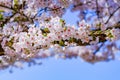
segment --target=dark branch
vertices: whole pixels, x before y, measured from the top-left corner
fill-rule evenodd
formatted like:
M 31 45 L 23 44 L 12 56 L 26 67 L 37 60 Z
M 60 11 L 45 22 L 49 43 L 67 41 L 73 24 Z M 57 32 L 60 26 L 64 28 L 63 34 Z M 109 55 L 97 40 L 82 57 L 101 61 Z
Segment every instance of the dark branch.
M 115 10 L 114 11 L 114 12 L 110 14 L 110 16 L 109 17 L 105 23 L 106 25 L 109 21 L 114 15 L 120 8 L 120 6 Z
M 13 13 L 11 16 L 3 21 L 2 22 L 0 25 L 1 26 L 2 26 L 10 21 L 11 18 L 15 16 L 16 13 Z
M 100 13 L 99 10 L 98 0 L 96 0 L 96 11 L 98 19 L 100 18 L 99 13 Z
M 95 55 L 98 51 L 99 53 L 99 51 L 102 47 L 104 44 L 103 42 L 95 51 L 93 54 Z

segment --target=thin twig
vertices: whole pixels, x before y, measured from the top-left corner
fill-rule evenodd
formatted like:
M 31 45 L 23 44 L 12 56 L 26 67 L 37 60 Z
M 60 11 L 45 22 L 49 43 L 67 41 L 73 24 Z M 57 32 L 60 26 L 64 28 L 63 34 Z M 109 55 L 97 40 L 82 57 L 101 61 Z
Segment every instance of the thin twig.
M 32 19 L 35 19 L 39 12 L 40 13 L 42 11 L 46 12 L 48 7 L 44 7 L 46 8 L 42 8 L 41 10 L 38 10 L 40 11 L 36 13 Z
M 114 12 L 110 14 L 110 16 L 109 17 L 105 23 L 106 25 L 109 21 L 114 15 L 120 8 L 120 6 L 115 10 L 114 11 Z
M 15 10 L 11 7 L 10 7 L 0 4 L 0 8 L 1 7 L 11 10 Z
M 103 42 L 95 51 L 93 54 L 95 55 L 102 47 L 104 44 Z
M 99 11 L 98 0 L 96 0 L 96 11 L 98 19 L 99 19 L 100 15 L 99 16 Z
M 15 16 L 16 13 L 13 13 L 10 17 L 4 20 L 1 25 L 3 25 L 9 22 L 11 18 Z

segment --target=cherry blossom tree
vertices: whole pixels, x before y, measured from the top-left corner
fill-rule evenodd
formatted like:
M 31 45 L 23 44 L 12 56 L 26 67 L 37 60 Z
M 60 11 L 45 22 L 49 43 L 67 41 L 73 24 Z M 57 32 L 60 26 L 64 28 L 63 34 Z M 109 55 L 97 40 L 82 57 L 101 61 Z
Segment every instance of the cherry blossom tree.
M 120 0 L 0 0 L 0 54 L 0 70 L 5 69 L 11 66 L 14 67 L 22 67 L 23 62 L 26 62 L 30 64 L 41 64 L 36 62 L 36 59 L 42 59 L 50 57 L 60 58 L 64 59 L 69 58 L 69 59 L 73 58 L 77 58 L 79 57 L 85 61 L 90 63 L 94 63 L 104 61 L 108 61 L 120 58 L 116 55 L 118 54 L 120 49 L 119 45 L 120 35 Z M 77 28 L 76 26 L 68 25 L 64 19 L 62 19 L 62 17 L 65 13 L 68 8 L 72 11 L 70 12 L 79 11 L 79 15 L 77 16 L 81 19 L 77 23 Z

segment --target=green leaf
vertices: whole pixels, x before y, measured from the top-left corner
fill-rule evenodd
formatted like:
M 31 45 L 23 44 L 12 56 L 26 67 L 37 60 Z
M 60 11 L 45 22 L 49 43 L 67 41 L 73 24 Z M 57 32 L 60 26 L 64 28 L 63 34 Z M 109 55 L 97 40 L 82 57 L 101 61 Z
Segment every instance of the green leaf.
M 66 0 L 62 0 L 65 6 L 67 6 Z
M 44 28 L 44 30 L 43 28 L 44 32 L 49 33 L 50 32 L 48 28 Z
M 31 52 L 26 48 L 24 48 L 24 52 L 25 54 L 29 54 Z
M 4 12 L 4 10 L 0 10 L 0 14 L 2 12 Z
M 64 27 L 63 30 L 66 31 L 67 29 L 67 27 Z
M 62 26 L 62 28 L 65 24 L 65 21 L 62 19 L 60 19 L 60 23 Z
M 102 34 L 103 31 L 99 30 L 100 31 L 96 31 L 95 34 Z
M 0 16 L 0 21 L 4 19 L 3 15 L 1 13 Z
M 102 26 L 101 22 L 95 25 L 97 26 L 98 27 Z
M 70 38 L 69 41 L 70 43 L 75 42 L 75 39 L 74 38 Z
M 65 45 L 63 40 L 60 40 L 59 43 L 60 46 L 64 46 Z
M 111 32 L 111 30 L 106 30 L 105 33 L 107 36 L 107 37 L 112 38 L 114 37 Z
M 11 40 L 6 43 L 7 46 L 12 47 L 14 39 L 14 38 L 15 37 L 11 38 Z
M 47 33 L 45 33 L 41 34 L 45 37 L 47 36 Z
M 6 45 L 10 47 L 14 44 L 11 42 L 7 42 Z
M 18 5 L 18 0 L 14 0 L 14 5 Z
M 17 9 L 18 7 L 18 0 L 14 0 L 14 8 Z

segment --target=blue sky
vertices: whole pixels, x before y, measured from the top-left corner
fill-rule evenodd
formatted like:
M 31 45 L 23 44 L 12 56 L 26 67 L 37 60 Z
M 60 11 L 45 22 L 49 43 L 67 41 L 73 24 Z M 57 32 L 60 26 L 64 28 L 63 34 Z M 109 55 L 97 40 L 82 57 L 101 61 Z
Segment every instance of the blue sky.
M 120 61 L 103 62 L 97 63 L 93 65 L 85 62 L 81 62 L 81 60 L 79 59 L 71 59 L 71 60 L 69 59 L 65 60 L 59 59 L 57 60 L 53 58 L 49 58 L 49 59 L 42 60 L 43 64 L 40 66 L 25 67 L 23 70 L 18 69 L 14 69 L 14 71 L 11 75 L 8 71 L 9 70 L 2 71 L 2 74 L 0 74 L 0 80 L 120 80 L 120 68 L 119 70 L 120 66 Z
M 101 62 L 94 64 L 90 64 L 86 62 L 82 62 L 80 58 L 74 59 L 68 59 L 64 60 L 60 59 L 56 60 L 55 58 L 50 58 L 41 60 L 43 63 L 42 65 L 29 67 L 27 67 L 26 63 L 23 70 L 19 69 L 13 69 L 14 72 L 11 74 L 10 74 L 8 69 L 3 71 L 0 71 L 0 80 L 120 80 L 120 61 L 117 60 L 108 62 Z M 66 15 L 62 17 L 67 21 L 67 23 L 71 24 L 75 24 L 76 20 L 80 20 L 77 17 L 78 12 L 76 13 L 69 13 L 69 11 L 67 11 Z

